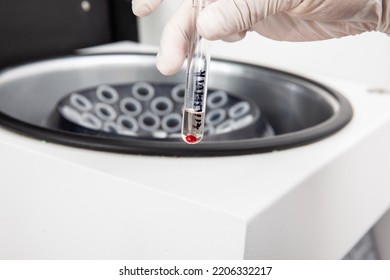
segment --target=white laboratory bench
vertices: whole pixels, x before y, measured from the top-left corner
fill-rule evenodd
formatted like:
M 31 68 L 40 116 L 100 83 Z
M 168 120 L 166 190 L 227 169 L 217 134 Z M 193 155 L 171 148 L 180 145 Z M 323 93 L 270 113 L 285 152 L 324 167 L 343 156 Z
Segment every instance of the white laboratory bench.
M 377 84 L 316 73 L 302 73 L 306 70 L 297 68 L 297 72 L 337 90 L 351 102 L 354 112 L 353 120 L 339 132 L 312 144 L 281 151 L 243 156 L 200 158 L 178 158 L 117 154 L 84 150 L 35 140 L 0 128 L 0 259 L 341 259 L 363 235 L 371 228 L 390 207 L 390 92 L 388 88 L 376 93 Z M 122 43 L 110 47 L 112 51 L 134 49 L 134 44 Z M 239 56 L 221 52 L 220 56 L 238 60 Z M 282 68 L 292 71 L 294 67 L 290 65 Z M 242 60 L 248 60 L 246 51 Z M 262 63 L 254 58 L 252 63 Z

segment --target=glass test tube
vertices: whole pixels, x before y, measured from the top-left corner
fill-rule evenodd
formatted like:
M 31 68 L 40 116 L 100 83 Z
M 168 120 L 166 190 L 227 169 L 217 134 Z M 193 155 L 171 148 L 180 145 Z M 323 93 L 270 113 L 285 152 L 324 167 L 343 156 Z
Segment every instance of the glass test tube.
M 187 68 L 185 94 L 182 125 L 182 137 L 185 142 L 189 144 L 194 144 L 198 143 L 202 140 L 204 131 L 205 113 L 206 106 L 207 88 L 210 57 L 208 42 L 197 33 L 196 28 L 196 21 L 198 16 L 209 0 L 193 0 L 193 16 L 194 32 L 190 42 L 189 52 L 187 60 Z

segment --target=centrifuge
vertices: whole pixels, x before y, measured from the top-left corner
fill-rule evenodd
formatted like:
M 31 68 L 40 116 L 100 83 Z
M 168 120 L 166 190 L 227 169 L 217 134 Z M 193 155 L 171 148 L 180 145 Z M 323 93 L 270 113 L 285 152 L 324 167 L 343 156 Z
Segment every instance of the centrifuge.
M 215 43 L 210 68 L 210 91 L 208 133 L 199 145 L 184 144 L 178 135 L 181 107 L 181 95 L 184 69 L 174 76 L 164 77 L 155 69 L 155 48 L 143 44 L 127 42 L 102 44 L 82 49 L 71 55 L 43 57 L 21 63 L 8 63 L 0 74 L 0 143 L 2 176 L 0 182 L 0 259 L 332 259 L 353 258 L 355 246 L 369 232 L 375 240 L 372 250 L 379 258 L 388 258 L 390 249 L 386 240 L 389 224 L 390 191 L 389 187 L 390 89 L 378 76 L 347 76 L 355 71 L 356 65 L 342 66 L 352 70 L 346 74 L 337 70 L 337 58 L 329 68 L 319 62 L 296 64 L 293 59 L 273 60 L 275 42 L 262 43 L 253 37 L 240 44 L 227 47 L 221 42 Z M 388 44 L 384 38 L 374 36 L 360 39 L 368 44 L 373 38 L 382 44 Z M 386 71 L 389 65 L 387 56 L 375 69 Z M 271 53 L 269 58 L 260 55 L 254 43 L 263 44 L 263 53 Z M 93 10 L 90 9 L 84 3 L 81 7 L 86 14 Z M 323 48 L 322 44 L 310 47 L 314 52 Z M 344 49 L 338 45 L 332 51 Z M 296 47 L 285 46 L 285 51 Z

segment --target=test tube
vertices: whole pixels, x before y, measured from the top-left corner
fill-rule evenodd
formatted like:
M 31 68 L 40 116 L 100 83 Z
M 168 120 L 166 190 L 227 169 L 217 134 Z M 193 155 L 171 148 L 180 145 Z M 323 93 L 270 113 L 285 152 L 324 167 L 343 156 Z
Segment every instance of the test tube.
M 193 19 L 194 32 L 190 41 L 189 51 L 187 61 L 187 67 L 185 93 L 182 126 L 182 137 L 185 142 L 189 144 L 194 144 L 198 143 L 202 140 L 204 132 L 205 115 L 207 91 L 208 76 L 210 57 L 208 42 L 197 33 L 196 28 L 196 21 L 200 13 L 206 6 L 210 0 L 192 0 L 193 10 Z

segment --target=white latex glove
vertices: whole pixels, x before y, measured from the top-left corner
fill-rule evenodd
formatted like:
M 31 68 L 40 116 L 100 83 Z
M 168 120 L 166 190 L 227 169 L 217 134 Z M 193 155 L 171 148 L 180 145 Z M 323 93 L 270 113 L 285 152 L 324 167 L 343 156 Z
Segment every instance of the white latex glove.
M 275 40 L 292 41 L 308 41 L 329 39 L 358 34 L 368 31 L 379 31 L 390 34 L 390 0 L 247 0 L 219 0 L 205 7 L 197 21 L 198 32 L 205 38 L 211 40 L 221 39 L 228 41 L 236 41 L 244 38 L 247 31 L 255 31 L 262 35 Z M 163 31 L 160 44 L 160 48 L 157 58 L 157 68 L 164 74 L 168 75 L 176 73 L 184 62 L 188 48 L 188 39 L 195 28 L 191 23 L 192 0 L 184 0 L 181 5 L 166 25 Z M 139 16 L 145 16 L 151 13 L 158 7 L 162 0 L 133 0 L 133 12 Z

